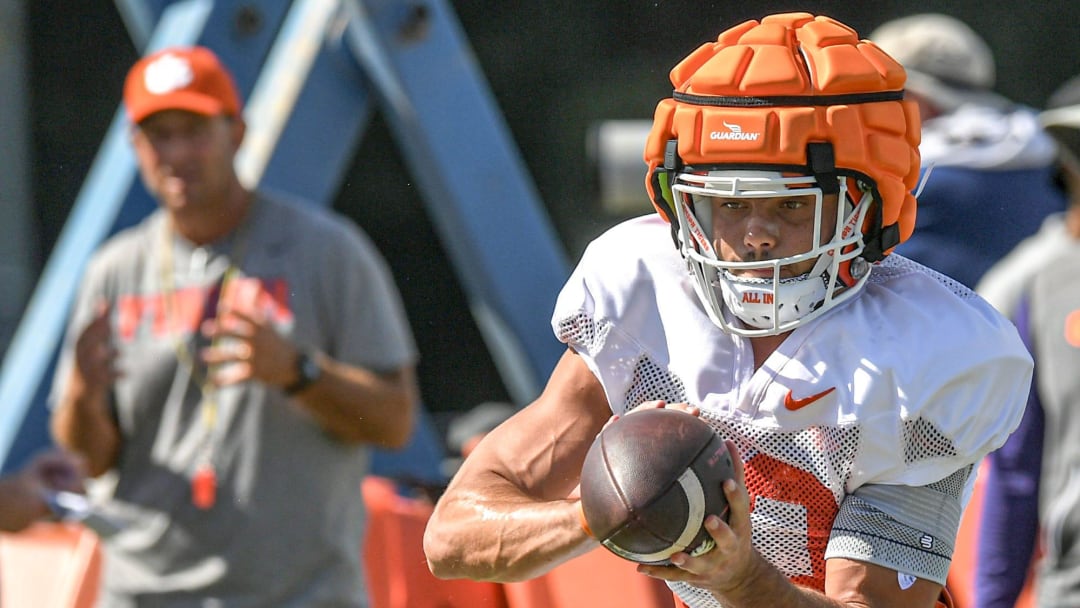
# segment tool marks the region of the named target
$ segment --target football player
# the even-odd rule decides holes
[[[1031,360],[1010,323],[961,284],[890,252],[914,227],[919,160],[919,120],[915,103],[904,98],[905,69],[882,50],[832,18],[794,12],[741,23],[693,51],[672,70],[673,96],[659,102],[644,153],[649,168],[646,184],[658,213],[620,223],[591,243],[559,296],[551,325],[568,347],[540,398],[484,438],[441,497],[424,539],[429,564],[437,576],[509,581],[534,577],[599,545],[579,524],[577,485],[583,456],[606,421],[643,405],[677,404],[707,421],[738,453],[735,479],[723,483],[731,508],[728,522],[711,513],[703,520],[717,546],[700,556],[674,551],[669,566],[637,566],[640,573],[664,579],[686,606],[934,606],[941,595],[974,464],[1002,443],[1019,422],[1031,377]]]

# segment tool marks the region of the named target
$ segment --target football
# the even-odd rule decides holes
[[[725,443],[706,422],[697,417],[678,410],[660,408],[640,411],[623,416],[607,427],[595,438],[584,460],[580,483],[581,507],[587,530],[608,549],[620,557],[637,563],[670,565],[669,557],[678,552],[700,555],[712,549],[715,543],[703,526],[705,515],[716,514],[727,520],[728,506],[722,487],[724,480],[735,477],[732,459]]]

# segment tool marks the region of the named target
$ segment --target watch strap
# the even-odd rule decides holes
[[[291,384],[283,388],[284,392],[289,395],[293,395],[306,388],[318,379],[321,370],[311,353],[304,351],[300,351],[296,359],[296,380]]]

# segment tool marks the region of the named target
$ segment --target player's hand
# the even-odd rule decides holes
[[[219,386],[234,384],[254,379],[273,386],[284,386],[294,380],[297,349],[275,329],[265,315],[230,308],[217,318],[205,321],[202,326],[202,333],[212,340],[212,345],[202,351],[201,357],[211,370],[210,381]]]
[[[117,351],[113,345],[109,322],[111,307],[107,301],[101,300],[96,304],[94,316],[77,338],[74,349],[75,380],[83,390],[90,393],[104,391],[119,377],[116,367]]]
[[[648,575],[670,581],[683,581],[711,592],[719,597],[753,579],[759,568],[769,566],[753,547],[749,497],[745,484],[745,473],[742,461],[733,442],[727,441],[735,469],[735,478],[724,481],[724,491],[730,507],[728,523],[717,514],[711,514],[706,517],[705,527],[717,545],[710,551],[695,558],[686,553],[677,553],[671,557],[672,566],[638,566],[638,571]]]
[[[700,416],[700,409],[685,402],[669,403],[663,400],[654,400],[641,403],[626,414],[627,415],[640,411],[663,408],[677,410],[696,416]],[[622,417],[616,413],[610,417],[599,432],[602,432]]]
[[[631,413],[648,409],[667,409],[678,410],[696,416],[700,416],[700,409],[697,407],[685,402],[670,403],[664,400],[655,400],[642,403],[629,412]]]

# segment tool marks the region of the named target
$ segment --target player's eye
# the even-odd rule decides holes
[[[714,202],[719,209],[728,210],[737,210],[746,208],[749,204],[745,201],[740,199],[714,199]]]

